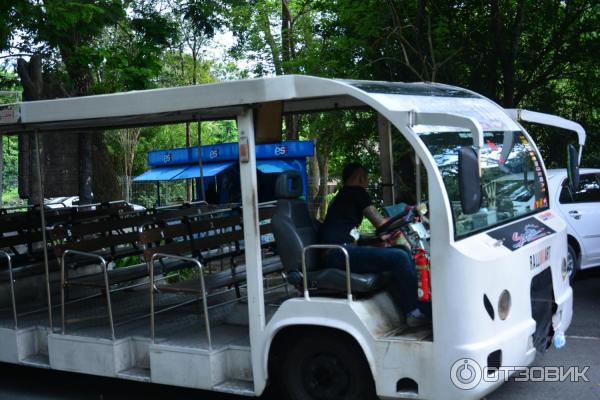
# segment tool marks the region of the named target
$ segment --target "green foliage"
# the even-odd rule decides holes
[[[18,177],[18,141],[17,137],[11,136],[2,136],[3,144],[3,150],[4,168],[2,172],[3,181],[4,181],[5,188],[12,186],[16,186],[17,181]]]
[[[115,261],[115,268],[121,268],[139,264],[141,263],[141,257],[139,256],[130,256],[126,257],[120,258],[119,259]]]
[[[195,80],[198,83],[212,83],[217,81],[212,73],[215,63],[210,60],[196,60],[196,64],[194,69],[194,61],[191,55],[178,51],[169,50],[163,53],[161,61],[162,70],[157,79],[158,85],[162,87],[170,87],[187,85],[191,83]]]
[[[122,20],[119,24],[105,32],[101,40],[104,61],[98,68],[98,80],[95,90],[97,92],[111,92],[129,90],[137,90],[155,87],[165,65],[163,58],[164,53],[178,41],[179,33],[174,19],[159,12],[145,3],[134,3],[130,13],[130,17]]]
[[[18,139],[13,136],[0,135],[0,140],[2,140],[2,151],[0,155],[3,160],[0,179],[2,191],[0,194],[2,197],[2,206],[7,207],[18,205],[19,201],[18,192]],[[0,104],[13,103],[20,99],[20,92],[16,75],[0,68],[0,90],[9,92],[0,96]]]
[[[433,2],[425,0],[398,1],[356,0],[300,1],[290,0],[292,50],[288,59],[284,58],[285,44],[281,1],[234,2],[227,20],[238,41],[231,51],[234,57],[252,60],[255,74],[282,73],[303,73],[329,77],[399,81],[432,80],[466,87],[489,97],[507,107],[523,107],[553,113],[577,120],[587,128],[589,138],[582,165],[592,166],[600,163],[600,121],[598,110],[599,90],[595,83],[600,77],[600,3],[581,0],[567,2],[514,0],[502,2],[455,1],[447,0]],[[337,175],[346,160],[357,159],[377,167],[370,157],[375,153],[376,131],[373,115],[363,121],[353,121],[339,114],[333,117],[337,124],[322,116],[302,117],[301,136],[316,139],[319,154],[326,156],[330,175]],[[531,127],[548,167],[564,166],[564,144],[576,139],[567,135]],[[402,139],[395,146],[402,182],[414,186],[414,169],[409,146]]]
[[[4,207],[10,207],[15,206],[18,204],[19,200],[18,195],[18,191],[17,187],[13,186],[11,186],[3,191],[2,196],[2,203]]]
[[[188,2],[182,2],[179,9],[174,11],[182,14],[183,20],[189,24],[189,28],[195,36],[210,38],[214,37],[217,30],[224,24],[223,17],[223,12],[226,10],[224,2],[215,0],[197,0]]]
[[[600,165],[599,114],[600,92],[596,83],[600,78],[600,2],[587,0],[559,1],[533,1],[519,0],[483,2],[478,1],[430,0],[387,1],[371,0],[234,0],[225,2],[214,0],[99,0],[92,2],[81,0],[13,0],[0,4],[0,50],[14,54],[44,54],[44,75],[55,91],[75,95],[205,83],[258,75],[299,73],[329,77],[402,81],[431,80],[467,87],[507,107],[524,107],[557,114],[576,120],[586,127],[589,137],[583,160],[583,166]],[[345,162],[359,159],[373,172],[378,171],[377,122],[374,113],[339,113],[302,116],[296,121],[300,138],[316,140],[321,167],[326,166],[330,176],[339,175]],[[185,124],[143,128],[135,154],[133,172],[137,175],[147,168],[145,154],[152,149],[185,146]],[[548,130],[530,127],[548,166],[564,166],[564,145],[575,138]],[[203,57],[202,49],[225,26],[236,38],[227,60],[210,60]],[[202,123],[202,144],[236,141],[234,121]],[[394,147],[399,178],[408,186],[415,185],[412,154],[405,140],[395,140]],[[116,160],[127,157],[114,141],[108,139],[109,150]],[[0,86],[14,85],[14,76],[0,74]],[[197,124],[191,124],[191,144],[197,144]],[[10,174],[8,163],[3,174]]]

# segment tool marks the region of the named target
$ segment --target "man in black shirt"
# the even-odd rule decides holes
[[[343,186],[330,204],[325,220],[319,230],[318,237],[319,243],[343,245],[349,253],[351,271],[358,273],[371,273],[385,271],[390,271],[394,278],[394,287],[391,292],[392,296],[406,314],[408,326],[419,326],[429,323],[429,319],[422,310],[428,313],[427,307],[419,303],[417,297],[417,276],[415,267],[411,258],[407,252],[399,248],[385,247],[359,246],[354,243],[358,240],[358,228],[364,216],[376,227],[380,226],[386,221],[375,208],[367,191],[368,181],[367,171],[360,163],[351,163],[345,166],[343,173]],[[340,251],[330,250],[327,255],[327,265],[337,268],[345,268],[344,259]]]

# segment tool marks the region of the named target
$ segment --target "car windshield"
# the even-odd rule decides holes
[[[472,145],[473,141],[471,132],[433,131],[421,133],[420,137],[429,149],[442,175],[451,204],[456,238],[460,238],[535,212],[548,207],[547,185],[540,162],[532,146],[523,133],[516,131],[492,131],[484,132],[484,145],[481,150],[481,156],[483,200],[481,209],[475,214],[465,215],[461,210],[458,180],[458,154],[460,147]]]

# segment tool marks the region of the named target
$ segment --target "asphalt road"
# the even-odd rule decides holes
[[[600,269],[582,272],[574,285],[575,301],[575,315],[571,326],[567,333],[567,344],[562,350],[551,349],[548,353],[538,355],[535,364],[537,366],[590,367],[586,375],[590,382],[508,382],[486,399],[489,400],[503,400],[526,399],[530,400],[563,399],[592,400],[600,399]],[[115,379],[94,377],[85,375],[42,370],[0,363],[0,399],[31,400],[76,400],[151,399],[158,398],[168,400],[242,400],[247,398],[164,386],[137,383]],[[262,400],[268,400],[265,395]]]

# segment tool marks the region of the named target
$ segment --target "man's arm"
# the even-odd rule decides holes
[[[377,228],[381,226],[386,220],[376,209],[373,205],[370,205],[363,210],[363,215]]]

